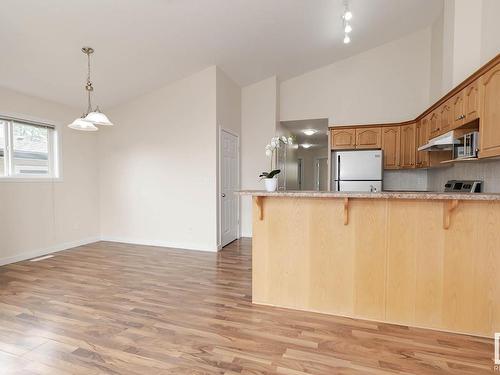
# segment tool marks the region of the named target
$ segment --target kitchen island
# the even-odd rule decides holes
[[[369,193],[286,191],[281,192],[243,191],[237,194],[253,196],[253,303],[263,304],[351,317],[490,337],[500,330],[500,194],[428,193],[389,192]]]

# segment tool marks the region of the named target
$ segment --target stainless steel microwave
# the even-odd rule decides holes
[[[463,137],[463,156],[460,157],[469,158],[474,158],[478,156],[479,146],[479,132],[476,131],[465,134]]]

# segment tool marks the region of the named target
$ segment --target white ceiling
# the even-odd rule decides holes
[[[289,133],[294,136],[295,143],[300,144],[311,144],[315,148],[322,147],[326,147],[328,144],[328,119],[323,119],[298,120],[290,121],[283,121],[279,123],[284,127]],[[313,129],[318,132],[309,136],[304,134],[303,131],[307,129]]]
[[[86,74],[86,60],[80,49],[84,44],[96,48],[93,63],[96,97],[102,108],[113,106],[215,64],[219,66],[240,85],[252,83],[276,74],[282,80],[328,64],[430,25],[442,9],[442,0],[350,0],[353,17],[352,43],[346,46],[342,42],[343,35],[341,26],[342,0],[46,0],[1,0],[0,5],[0,41],[2,48],[0,63],[0,85],[22,92],[81,108],[85,103],[83,84]]]

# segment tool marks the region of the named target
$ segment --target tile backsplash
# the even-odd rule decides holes
[[[424,170],[388,170],[384,171],[384,190],[419,190],[440,191],[444,191],[444,184],[449,180],[457,179],[468,180],[480,180],[484,181],[483,188],[483,192],[494,193],[500,193],[500,160],[490,160],[456,163],[447,167]]]
[[[384,173],[383,190],[428,190],[428,171],[420,169],[421,170],[385,170]]]
[[[435,169],[428,170],[428,189],[436,191],[442,190],[446,181],[455,179],[474,180],[480,180],[484,181],[483,188],[483,192],[494,193],[500,193],[500,160],[483,160],[481,161],[465,162],[455,163],[452,167]]]

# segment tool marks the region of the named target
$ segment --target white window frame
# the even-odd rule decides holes
[[[4,160],[4,165],[5,175],[0,175],[0,182],[39,182],[62,181],[61,170],[61,148],[60,133],[57,125],[52,122],[44,120],[16,114],[12,114],[0,113],[0,120],[8,123],[4,130],[5,137]],[[48,145],[48,157],[49,173],[46,175],[17,175],[13,173],[14,164],[13,163],[13,124],[17,122],[22,124],[45,127],[50,129]]]

